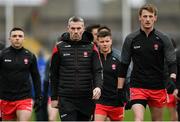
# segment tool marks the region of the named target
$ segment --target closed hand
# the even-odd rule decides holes
[[[93,98],[92,99],[98,100],[100,98],[101,94],[101,89],[98,87],[96,87],[93,91]]]
[[[51,107],[54,108],[58,108],[58,100],[52,100],[51,103]]]

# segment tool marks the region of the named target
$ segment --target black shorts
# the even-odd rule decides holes
[[[95,104],[93,100],[89,98],[72,98],[60,97],[59,103],[59,107],[60,117],[63,122],[63,120],[66,121],[86,121],[90,120],[91,116],[91,114],[93,114],[95,108]]]

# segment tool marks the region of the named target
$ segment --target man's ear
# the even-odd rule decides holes
[[[155,23],[157,20],[157,15],[155,15]]]
[[[138,19],[139,17],[139,21],[141,21],[141,16],[139,14]]]

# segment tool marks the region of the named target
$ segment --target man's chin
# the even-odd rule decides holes
[[[73,38],[72,41],[80,41],[82,39],[78,38]]]
[[[103,50],[103,53],[106,53],[110,50]]]
[[[21,45],[14,45],[15,48],[18,49],[22,47]]]
[[[151,26],[146,26],[143,28],[147,29],[151,29],[153,27]]]

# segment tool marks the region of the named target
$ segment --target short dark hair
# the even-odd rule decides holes
[[[152,13],[154,13],[154,15],[157,15],[157,8],[152,4],[146,4],[140,8],[139,11],[139,15],[141,16],[143,10],[146,10]]]
[[[94,24],[87,26],[85,30],[88,32],[92,33],[92,30],[97,28],[98,29],[101,27],[100,24]]]
[[[112,32],[106,31],[101,31],[100,32],[99,31],[97,35],[98,39],[100,37],[112,36],[111,33]]]
[[[103,31],[109,31],[111,34],[111,29],[109,27],[105,26],[102,26],[98,28],[98,32]]]
[[[18,27],[13,27],[15,28],[12,28],[9,34],[12,35],[10,34],[14,31],[20,31],[24,32],[24,30],[23,29]]]
[[[84,24],[84,19],[80,17],[74,16],[70,18],[69,18],[68,22],[68,26],[70,22],[83,22]]]

